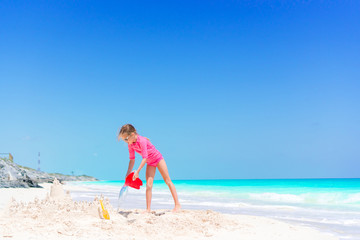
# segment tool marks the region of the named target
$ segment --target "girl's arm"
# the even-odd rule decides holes
[[[135,163],[135,159],[130,159],[128,169],[125,177],[129,175],[133,168]]]
[[[147,158],[143,158],[141,163],[139,167],[134,174],[133,179],[134,180],[137,178],[139,178],[139,173],[146,163],[147,162]]]

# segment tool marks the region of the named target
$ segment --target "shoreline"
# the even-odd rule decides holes
[[[89,202],[74,201],[69,198],[54,199],[48,196],[53,184],[43,183],[42,188],[22,189],[0,189],[0,214],[4,216],[0,222],[1,229],[0,236],[4,238],[19,239],[27,238],[46,239],[67,239],[71,236],[81,239],[86,239],[96,236],[101,236],[105,239],[184,239],[194,238],[214,240],[226,238],[233,239],[247,239],[258,240],[263,239],[284,240],[292,239],[335,240],[340,238],[329,233],[319,231],[314,228],[288,223],[267,217],[235,214],[227,214],[209,210],[190,210],[184,209],[177,213],[172,213],[168,210],[157,209],[151,214],[140,214],[144,209],[122,209],[119,213],[112,207],[108,200],[104,199],[104,204],[110,215],[110,220],[100,219],[98,201]],[[72,188],[64,184],[63,192]],[[11,201],[12,197],[16,201]]]
[[[182,207],[189,210],[208,209],[227,214],[244,215],[264,217],[277,220],[294,225],[311,227],[319,231],[329,233],[341,239],[358,240],[360,236],[360,212],[354,203],[358,197],[359,181],[350,181],[343,179],[343,181],[318,180],[309,182],[297,181],[281,181],[265,180],[260,183],[256,182],[245,182],[241,180],[228,180],[224,182],[211,183],[207,180],[187,181],[177,181],[176,185]],[[112,206],[118,206],[118,197],[119,191],[124,181],[102,181],[100,182],[72,182],[67,185],[72,189],[71,194],[73,199],[90,201],[100,192],[110,199]],[[160,180],[158,182],[154,181],[152,209],[172,209],[174,204],[167,185]],[[138,190],[130,189],[125,201],[121,201],[120,206],[128,209],[145,208],[145,187]],[[227,183],[233,181],[231,185]]]

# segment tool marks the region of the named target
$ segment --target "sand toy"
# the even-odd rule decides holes
[[[125,200],[128,191],[128,187],[131,187],[136,189],[140,189],[140,185],[141,187],[143,185],[142,180],[138,178],[133,181],[132,178],[133,180],[134,171],[127,176],[125,180],[125,184],[122,187],[119,194],[118,203],[118,210],[119,210],[122,204]]]
[[[103,202],[101,199],[99,200],[101,205],[102,211],[102,212],[104,219],[110,220],[110,216],[107,210],[104,208]]]
[[[140,178],[136,178],[134,181],[133,178],[134,172],[130,173],[126,178],[125,183],[126,186],[129,186],[136,189],[140,189],[140,186],[144,185],[143,184],[141,179]]]

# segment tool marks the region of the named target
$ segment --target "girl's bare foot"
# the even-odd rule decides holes
[[[181,208],[181,205],[179,204],[177,205],[175,205],[174,210],[173,208],[172,212],[179,212]]]
[[[147,209],[141,212],[143,214],[151,213],[151,210],[149,209]]]

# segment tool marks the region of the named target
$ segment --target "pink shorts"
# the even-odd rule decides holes
[[[157,167],[157,164],[164,158],[161,157],[155,160],[147,161],[147,164],[151,166]]]

